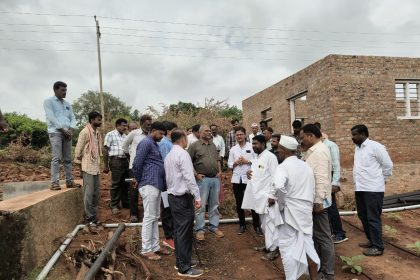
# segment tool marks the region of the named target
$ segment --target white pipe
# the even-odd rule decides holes
[[[52,268],[55,263],[56,263],[60,256],[70,243],[77,234],[79,230],[85,227],[84,223],[76,226],[72,232],[68,236],[68,237],[54,254],[43,269],[36,279],[37,280],[44,280],[49,272]],[[391,212],[397,212],[401,211],[408,210],[420,209],[420,204],[417,205],[405,206],[386,209],[382,209],[384,213]],[[222,224],[238,223],[240,219],[234,218],[232,219],[221,219],[218,223]],[[339,211],[340,216],[349,216],[357,214],[357,211]],[[105,228],[117,228],[119,224],[117,223],[113,223],[111,224],[103,224],[102,226]],[[137,227],[142,226],[142,223],[125,223],[125,227]],[[250,221],[253,219],[249,217],[244,220]],[[161,222],[159,222],[159,226],[161,226]],[[207,219],[206,222],[210,222]]]
[[[61,255],[70,243],[72,240],[77,234],[80,229],[84,228],[85,225],[77,225],[72,232],[67,235],[67,239],[65,240],[59,248],[54,254],[43,269],[36,279],[37,280],[44,280],[51,269],[58,260]]]

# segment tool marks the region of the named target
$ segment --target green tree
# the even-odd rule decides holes
[[[228,105],[224,108],[220,109],[219,114],[224,117],[231,119],[236,119],[241,120],[242,118],[242,110],[233,105],[234,106],[230,106]]]
[[[176,104],[173,104],[169,105],[169,112],[173,113],[173,114],[177,115],[180,113],[186,114],[190,114],[194,116],[198,113],[200,109],[203,109],[201,107],[197,107],[197,106],[191,103],[181,102],[181,101]]]
[[[137,109],[135,109],[131,115],[131,117],[132,121],[136,122],[140,121],[140,116],[141,118],[140,111]]]
[[[72,103],[74,113],[76,117],[77,125],[80,126],[86,123],[88,114],[92,111],[96,111],[101,112],[100,103],[100,96],[99,92],[95,91],[89,91],[86,93],[84,93],[76,100]],[[110,121],[120,117],[123,117],[131,119],[131,115],[130,112],[132,107],[127,105],[126,103],[122,101],[117,97],[109,93],[104,93],[104,100],[105,120]]]

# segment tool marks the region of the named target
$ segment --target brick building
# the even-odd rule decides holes
[[[420,177],[420,96],[419,88],[420,80],[420,58],[385,57],[363,56],[329,55],[304,69],[248,98],[242,101],[244,120],[244,126],[249,128],[252,123],[265,119],[275,131],[284,134],[291,134],[291,122],[295,119],[301,119],[305,124],[317,121],[322,124],[322,129],[334,141],[339,145],[341,154],[341,163],[344,168],[352,166],[353,161],[354,145],[351,140],[350,130],[352,126],[363,123],[368,126],[371,138],[385,144],[395,164],[413,164],[409,174]]]

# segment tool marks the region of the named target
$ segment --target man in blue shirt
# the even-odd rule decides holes
[[[161,122],[154,122],[151,126],[151,130],[147,137],[138,144],[132,170],[138,186],[140,194],[143,200],[143,206],[144,210],[143,219],[143,223],[141,235],[142,245],[141,254],[146,258],[150,260],[159,260],[161,256],[157,255],[162,252],[159,245],[159,234],[158,221],[160,209],[161,192],[166,190],[164,163],[158,147],[158,143],[163,137],[166,130]]]
[[[67,86],[64,82],[56,81],[53,86],[55,96],[49,98],[44,101],[44,111],[45,109],[49,137],[51,144],[52,157],[51,164],[51,190],[60,190],[59,180],[60,174],[60,161],[63,161],[65,175],[66,185],[69,188],[77,187],[73,180],[71,155],[72,147],[72,130],[77,128],[74,114],[70,103],[64,100],[67,92]]]
[[[174,233],[173,232],[173,221],[172,217],[171,210],[168,203],[167,192],[162,192],[161,209],[161,215],[162,227],[164,232],[165,238],[162,243],[173,250],[175,250],[175,245],[173,237]],[[178,127],[176,123],[168,121],[163,121],[162,123],[166,130],[165,135],[159,143],[159,150],[161,154],[163,161],[171,150],[173,146],[171,139],[171,135],[173,130],[174,130]]]

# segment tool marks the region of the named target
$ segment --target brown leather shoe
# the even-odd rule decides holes
[[[51,188],[50,186],[50,190],[61,190],[61,188],[59,184],[57,183],[52,183]]]
[[[205,239],[205,235],[203,231],[200,231],[196,233],[196,239],[199,241],[204,241]]]
[[[73,181],[69,182],[67,182],[66,185],[67,188],[79,188],[82,186],[79,184],[77,184]]]
[[[223,238],[224,236],[224,234],[221,230],[217,229],[215,230],[208,230],[215,235],[215,236],[219,238]]]

